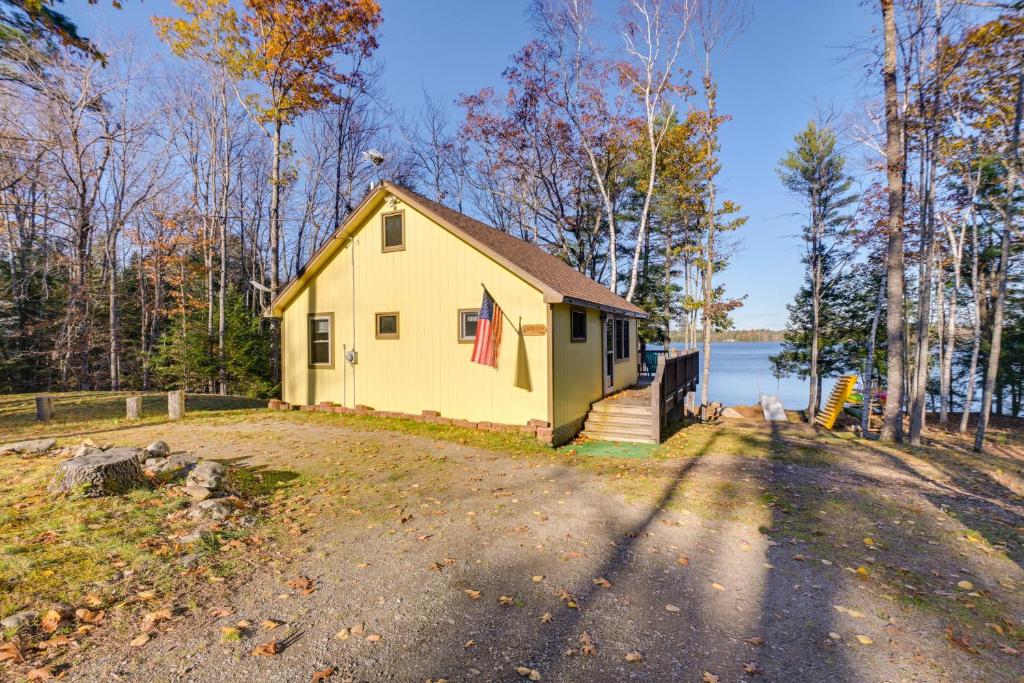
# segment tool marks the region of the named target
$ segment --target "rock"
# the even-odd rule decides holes
[[[157,440],[146,446],[144,450],[147,452],[147,456],[151,458],[162,458],[170,455],[170,449],[167,443],[161,440]]]
[[[202,537],[208,530],[202,527],[200,527],[183,536],[178,539],[180,543],[187,545],[200,541]]]
[[[76,493],[89,497],[124,493],[135,488],[149,486],[139,463],[136,450],[129,448],[113,448],[107,451],[75,457],[65,461],[60,464],[49,486],[49,491],[55,493]]]
[[[0,453],[11,452],[22,454],[40,454],[45,452],[54,446],[57,441],[53,438],[40,439],[9,443],[0,445]]]
[[[195,567],[199,563],[200,559],[200,555],[194,553],[190,553],[182,556],[179,558],[179,562],[184,568],[189,569]]]
[[[30,610],[25,610],[9,615],[0,621],[0,626],[4,629],[11,629],[18,630],[23,627],[30,625],[38,619],[38,613]]]
[[[189,486],[198,486],[214,490],[218,490],[222,488],[226,471],[225,467],[218,463],[211,461],[201,461],[190,471],[185,482]]]
[[[99,448],[84,443],[74,448],[71,452],[71,457],[79,457],[85,455],[99,454],[103,450]]]
[[[208,488],[200,486],[195,486],[191,485],[185,487],[185,491],[194,501],[203,501],[210,498],[214,493]]]
[[[186,468],[195,464],[198,460],[196,457],[185,453],[177,453],[165,458],[148,458],[145,462],[145,472],[151,476],[158,477],[160,481],[167,482],[172,481],[184,475]]]
[[[199,502],[190,509],[188,513],[188,517],[193,520],[197,520],[206,519],[214,521],[223,521],[230,517],[231,511],[228,506],[216,499],[211,499]]]

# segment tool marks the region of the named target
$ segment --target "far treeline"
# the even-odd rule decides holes
[[[729,315],[744,303],[722,280],[747,217],[721,186],[720,130],[731,118],[719,105],[719,60],[752,18],[751,6],[736,0],[622,0],[618,8],[583,0],[535,0],[527,5],[532,36],[510,58],[497,87],[484,85],[447,103],[431,96],[427,83],[419,109],[403,112],[387,101],[379,49],[385,17],[375,0],[175,0],[152,19],[153,35],[99,44],[79,34],[56,0],[0,2],[0,391],[162,389],[272,396],[280,391],[278,326],[264,316],[270,302],[377,182],[387,178],[541,247],[651,313],[638,332],[648,344],[674,339],[702,351],[701,404],[709,403],[711,341],[739,337]],[[967,411],[979,412],[975,446],[981,450],[990,413],[1019,414],[1024,393],[1024,296],[1022,292],[1020,135],[1024,65],[1024,17],[1012,2],[876,0],[878,33],[863,37],[852,55],[871,92],[842,116],[813,118],[778,165],[779,189],[800,199],[806,282],[794,300],[775,372],[809,378],[808,414],[815,414],[823,378],[855,371],[885,404],[883,438],[891,440],[918,442],[930,407],[941,424],[967,430]],[[166,46],[166,57],[146,49],[156,40]],[[99,2],[80,11],[118,11]]]
[[[784,330],[760,329],[750,329],[746,330],[736,329],[713,330],[711,337],[712,342],[782,342],[785,338]],[[685,335],[681,332],[674,332],[671,337],[673,342],[685,342]]]

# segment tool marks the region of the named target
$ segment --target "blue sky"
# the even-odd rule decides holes
[[[860,0],[754,0],[754,15],[745,32],[720,51],[717,61],[720,109],[733,117],[722,129],[722,196],[740,203],[749,221],[738,234],[738,249],[729,268],[719,276],[731,296],[747,296],[744,306],[733,314],[738,327],[783,328],[787,305],[799,287],[804,271],[799,259],[800,203],[784,191],[775,174],[775,165],[791,145],[793,137],[819,109],[850,110],[881,85],[876,75],[866,79],[863,56],[851,57],[851,46],[869,39],[879,19]],[[501,84],[500,75],[510,57],[529,37],[525,0],[381,0],[384,18],[379,56],[386,64],[385,83],[393,106],[413,112],[421,105],[424,88],[435,98],[451,103],[458,94]],[[104,36],[129,31],[161,51],[147,20],[151,14],[174,14],[168,1],[125,2],[120,12],[104,4],[89,7],[84,0],[70,0],[64,8],[88,36]],[[616,3],[598,0],[599,11],[606,23],[617,20]]]

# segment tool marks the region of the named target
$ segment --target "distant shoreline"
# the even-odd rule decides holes
[[[712,342],[782,342],[784,339],[784,330],[760,329],[750,329],[748,330],[729,330],[718,332],[712,332]],[[683,335],[674,332],[671,336],[671,341],[675,342],[679,341],[683,341]],[[698,331],[698,343],[701,335]]]

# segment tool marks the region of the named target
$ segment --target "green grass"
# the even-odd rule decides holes
[[[35,419],[35,394],[16,394],[0,396],[0,440],[15,440],[41,436],[82,435],[92,432],[107,432],[132,426],[158,423],[167,420],[167,393],[143,393],[142,418],[131,423],[125,417],[125,398],[139,394],[135,392],[67,392],[52,395],[53,419],[45,423]],[[186,400],[186,415],[207,415],[219,412],[258,408],[266,405],[264,400],[244,397],[197,394],[188,394]]]

